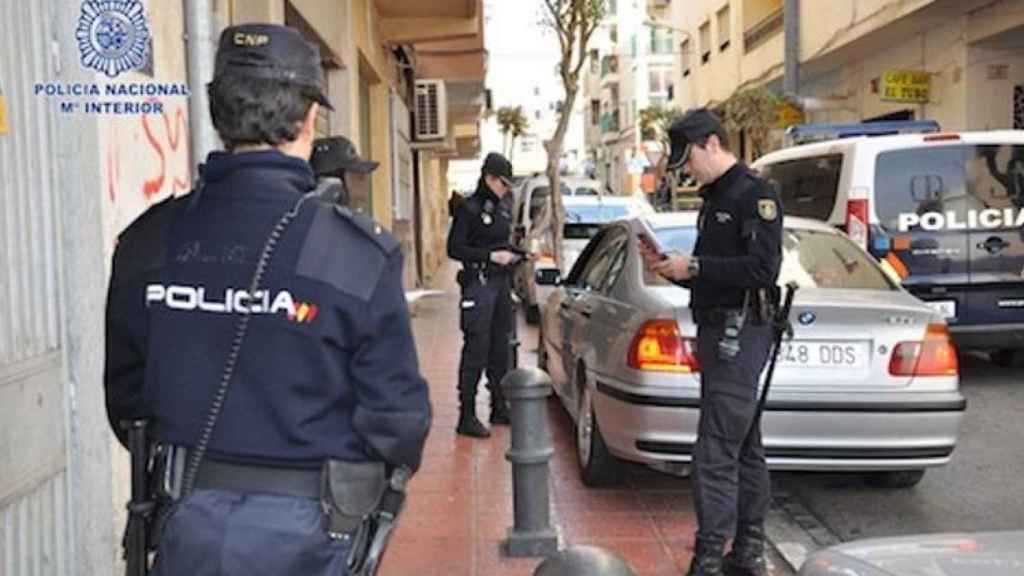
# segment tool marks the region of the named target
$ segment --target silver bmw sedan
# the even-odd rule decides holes
[[[943,317],[901,288],[897,279],[849,239],[825,224],[789,217],[784,222],[783,259],[779,282],[799,284],[790,319],[794,328],[793,338],[782,343],[763,419],[764,444],[771,469],[867,472],[880,486],[909,487],[920,481],[925,469],[950,462],[967,402],[960,393],[957,357]],[[699,367],[695,355],[696,327],[689,312],[689,292],[645,271],[637,247],[640,222],[634,218],[608,224],[591,240],[565,279],[554,270],[538,274],[538,282],[556,286],[543,309],[538,362],[551,376],[556,393],[575,423],[577,453],[582,480],[589,485],[612,484],[619,476],[619,460],[630,460],[671,472],[686,473],[695,443],[699,410]],[[696,239],[696,212],[644,215],[661,247],[689,254]]]

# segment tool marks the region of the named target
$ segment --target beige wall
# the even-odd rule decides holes
[[[187,97],[160,97],[163,114],[137,115],[106,115],[100,122],[100,149],[104,198],[103,216],[105,245],[104,258],[109,262],[116,235],[151,205],[173,194],[183,194],[191,188],[191,161],[189,147],[189,110]],[[182,3],[158,2],[147,8],[147,17],[153,39],[153,77],[134,71],[119,76],[110,83],[117,84],[144,83],[173,84],[187,84],[185,56]],[[145,98],[120,97],[124,101],[145,102]],[[97,76],[98,82],[106,78]]]
[[[909,109],[919,118],[935,119],[949,130],[1012,128],[1012,97],[1014,86],[1024,83],[1024,41],[1018,40],[1024,32],[1024,3],[1019,0],[964,0],[958,3],[929,0],[828,0],[829,10],[821,9],[824,0],[801,1],[801,94],[817,99],[808,111],[809,122],[855,121]],[[725,4],[724,0],[697,0],[672,4],[672,22],[691,33],[690,78],[682,80],[680,68],[676,74],[676,106],[716,105],[737,90],[782,79],[784,36],[781,30],[750,52],[742,53],[742,30],[756,19],[743,11],[769,4],[760,0],[731,0],[734,54],[718,53],[715,11]],[[931,74],[930,102],[922,105],[884,101],[872,88],[872,81],[877,79],[879,92],[885,71],[898,69],[925,70]],[[709,64],[700,64],[698,28],[704,21],[711,21],[713,52]]]
[[[423,277],[424,283],[431,284],[441,266],[447,258],[446,243],[448,227],[447,199],[449,190],[447,176],[449,163],[447,159],[439,158],[430,152],[423,152],[421,156],[420,168],[421,172],[420,176],[422,184],[421,195]]]
[[[937,0],[905,0],[897,2],[890,0],[826,0],[829,10],[821,10],[822,0],[803,0],[800,4],[801,27],[800,34],[801,61],[811,60],[829,51],[838,49],[929,5],[934,4]]]

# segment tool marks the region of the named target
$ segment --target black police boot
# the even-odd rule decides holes
[[[456,430],[457,434],[477,438],[486,438],[490,437],[490,432],[477,418],[475,414],[475,400],[468,398],[461,399],[459,419]]]
[[[765,536],[763,526],[741,525],[738,529],[731,551],[724,558],[725,574],[728,576],[767,576],[768,572],[764,554],[765,546]]]
[[[498,388],[491,388],[491,408],[489,420],[490,424],[495,425],[510,425],[510,416],[508,403],[503,394]]]
[[[724,576],[723,565],[723,555],[724,543],[720,541],[713,541],[698,539],[695,548],[695,552],[686,576]]]

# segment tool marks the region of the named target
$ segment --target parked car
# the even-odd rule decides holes
[[[752,166],[779,185],[785,214],[823,220],[844,230],[902,280],[904,287],[945,315],[958,348],[988,351],[996,364],[1024,363],[1024,199],[1024,131],[993,131],[968,133],[939,133],[847,138],[788,148],[762,156]]]
[[[971,534],[937,534],[902,537],[868,539],[837,545],[815,553],[805,561],[800,570],[800,576],[1018,576],[1024,573],[1024,530]]]
[[[519,233],[524,235],[529,232],[540,217],[544,208],[547,204],[550,193],[550,184],[546,175],[536,175],[524,179],[515,189],[517,200],[516,226]],[[596,180],[574,176],[561,176],[560,181],[560,189],[563,197],[580,196],[598,197],[604,195],[606,191],[604,184]]]
[[[768,463],[773,469],[859,471],[883,486],[908,487],[918,483],[926,468],[948,464],[956,445],[966,401],[959,391],[958,361],[943,316],[899,287],[868,254],[831,226],[805,219],[785,218],[780,285],[794,280],[799,286],[793,309],[794,339],[783,344],[762,423]],[[696,438],[699,403],[699,367],[695,354],[696,328],[688,308],[689,292],[645,271],[638,253],[636,218],[608,224],[591,240],[563,282],[555,270],[538,273],[538,283],[558,286],[544,306],[540,331],[539,364],[550,373],[556,393],[575,423],[578,460],[582,478],[588,486],[615,482],[618,458],[643,463],[662,470],[684,472],[690,461]],[[646,217],[661,245],[678,252],[690,253],[697,234],[695,213],[664,213]]]
[[[565,223],[563,227],[563,265],[565,270],[571,269],[582,250],[603,224],[626,217],[654,213],[653,207],[644,199],[635,197],[578,195],[564,197]],[[545,234],[531,241],[529,248],[536,258],[517,268],[516,286],[525,310],[527,321],[532,324],[538,322],[540,315],[539,308],[551,293],[551,287],[537,286],[534,280],[537,269],[558,269],[551,246],[549,234]]]

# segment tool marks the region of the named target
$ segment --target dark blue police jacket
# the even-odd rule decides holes
[[[275,224],[316,183],[308,163],[273,150],[238,154],[212,153],[200,173],[206,184],[198,198],[193,194],[154,205],[119,237],[108,295],[105,382],[108,415],[116,432],[119,420],[142,417],[151,419],[157,440],[190,447],[197,441],[215,389],[219,385],[241,313],[251,314],[248,328],[224,407],[209,446],[211,457],[317,467],[326,457],[357,461],[380,460],[417,469],[430,420],[428,388],[419,370],[401,278],[402,258],[397,242],[372,221],[326,203],[307,200],[280,240],[257,292],[248,294],[258,257]]]

